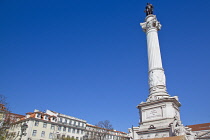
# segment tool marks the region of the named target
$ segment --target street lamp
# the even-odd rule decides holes
[[[25,122],[22,126],[21,124],[21,129],[20,140],[21,140],[23,135],[25,136],[27,133],[25,132],[28,127],[28,126]]]

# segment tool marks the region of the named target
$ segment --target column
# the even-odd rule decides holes
[[[166,80],[164,72],[162,65],[162,62],[160,50],[158,35],[157,30],[158,32],[161,28],[161,24],[157,21],[157,19],[155,15],[148,15],[146,18],[144,23],[140,23],[141,27],[142,25],[143,30],[146,34],[147,42],[148,60],[148,65],[149,73],[148,71],[149,77],[149,96],[147,100],[147,101],[151,101],[163,98],[169,97],[168,93],[166,91]]]

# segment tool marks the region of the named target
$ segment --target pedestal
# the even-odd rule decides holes
[[[140,117],[140,124],[139,131],[135,132],[138,134],[140,140],[141,139],[157,138],[164,137],[168,137],[172,136],[171,130],[171,126],[169,125],[174,122],[174,118],[177,118],[179,121],[180,119],[179,107],[182,105],[178,102],[178,98],[176,96],[174,97],[163,98],[161,99],[149,102],[144,102],[140,103],[137,107],[139,109]]]

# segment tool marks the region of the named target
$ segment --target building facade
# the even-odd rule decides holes
[[[127,133],[122,132],[114,130],[109,130],[98,127],[93,125],[87,124],[87,122],[88,121],[77,118],[59,113],[49,110],[44,111],[46,112],[42,112],[38,110],[34,110],[34,112],[30,112],[26,113],[26,116],[17,119],[17,121],[10,127],[9,131],[10,137],[6,138],[9,140],[19,139],[24,140],[58,140],[64,138],[73,138],[77,140],[128,140],[129,139]],[[103,136],[103,139],[102,138],[98,139],[99,137],[97,136]]]
[[[196,135],[196,139],[199,140],[210,140],[210,123],[205,123],[201,124],[189,125],[187,126],[192,129],[192,130]]]
[[[88,124],[86,124],[86,135],[88,140],[129,140],[130,138],[127,133],[119,131],[106,129],[104,128],[99,127],[94,125]]]
[[[15,135],[16,139],[29,140],[49,140],[67,138],[74,138],[78,140],[83,140],[83,137],[85,133],[86,121],[81,119],[59,113],[53,111],[47,110],[44,112],[38,111],[40,110],[36,110],[33,112],[26,113],[26,117],[22,118],[12,125],[9,130],[10,133],[13,133],[13,136]],[[28,127],[24,130],[24,134],[21,129],[24,124],[26,124],[27,126]],[[7,138],[12,140],[14,138],[10,137],[12,138]]]
[[[4,138],[9,136],[9,129],[12,124],[18,119],[23,117],[25,116],[17,114],[11,113],[10,113],[4,105],[5,104],[0,104],[0,139],[4,139]]]
[[[3,124],[6,118],[6,114],[8,114],[8,112],[5,106],[3,105],[5,104],[0,104],[0,128],[3,127]]]

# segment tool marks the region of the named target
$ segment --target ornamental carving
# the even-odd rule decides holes
[[[188,140],[194,140],[195,138],[195,132],[194,134],[191,130],[191,128],[187,127],[184,126],[178,118],[179,117],[175,116],[174,120],[170,125],[170,131],[172,132],[172,136],[180,136],[184,135],[186,136]]]
[[[154,29],[154,28],[158,30],[160,30],[162,25],[161,25],[159,21],[158,22],[155,16],[154,17],[154,18],[146,22],[142,23],[139,24],[142,26],[144,32],[146,32],[150,30],[150,29]]]
[[[151,72],[150,70],[149,77],[149,86],[150,88],[155,87],[162,85],[165,86],[166,80],[165,75],[163,70],[152,70]]]

